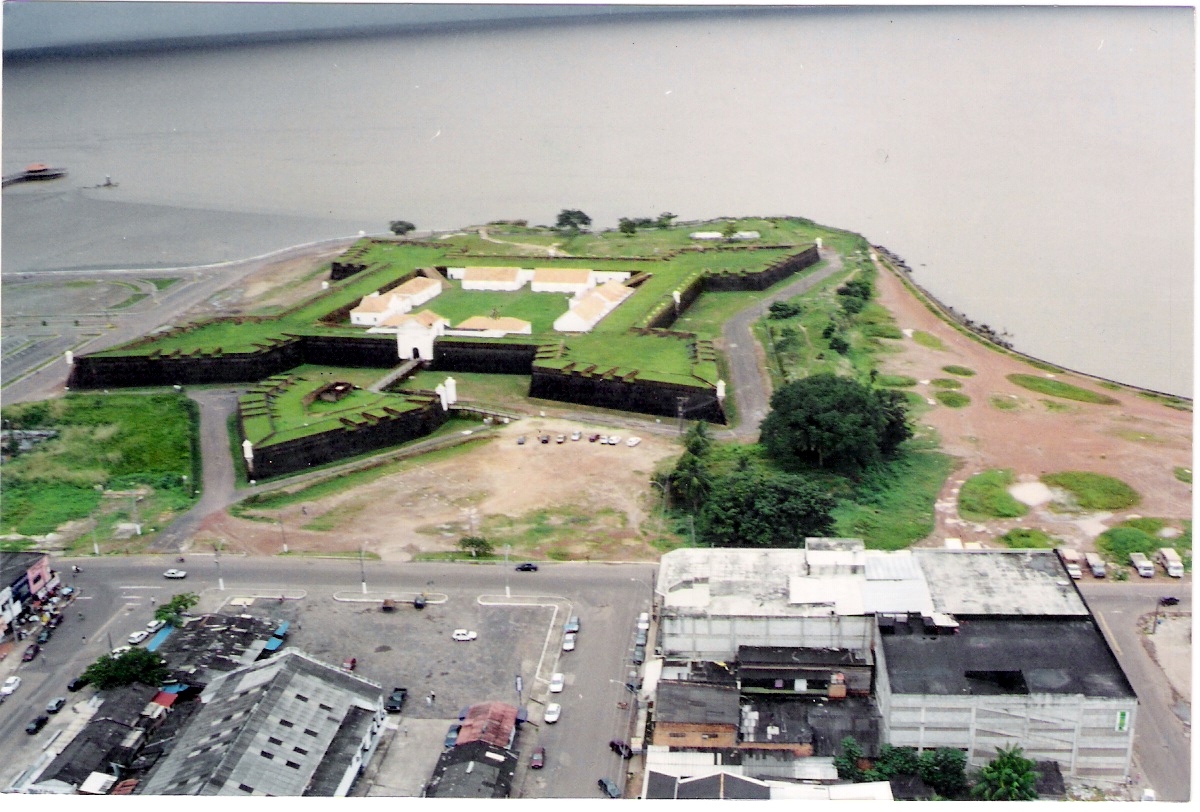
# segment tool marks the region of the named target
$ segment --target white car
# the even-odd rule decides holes
[[[637,437],[630,437],[626,442],[627,447],[634,447],[638,445],[641,441],[641,439]]]
[[[125,646],[121,646],[113,649],[111,653],[112,657],[117,658],[132,650],[132,646],[127,645]]]
[[[462,642],[473,641],[478,637],[477,632],[464,629],[457,629],[452,634],[452,639],[455,641]]]
[[[14,693],[19,687],[21,683],[21,678],[18,676],[9,676],[4,682],[2,687],[0,687],[0,696],[8,696]]]
[[[551,678],[549,686],[549,692],[554,693],[558,693],[563,691],[565,683],[565,678],[563,673],[554,673]]]
[[[570,633],[565,635],[563,640],[562,649],[565,652],[573,651],[576,646],[576,635]]]
[[[582,435],[581,431],[574,431],[570,436],[571,441],[578,441],[581,439]]]
[[[618,436],[614,435],[608,438],[608,445],[619,445],[622,439]]]
[[[154,620],[146,624],[146,631],[152,633],[157,632],[165,626],[165,621],[159,620]]]
[[[131,645],[136,645],[141,643],[150,637],[150,632],[143,630],[132,633],[128,638],[128,643]]]
[[[163,576],[168,579],[185,579],[187,574],[185,571],[174,569],[169,569],[163,573]]]
[[[544,721],[549,724],[557,722],[561,715],[561,705],[555,703],[549,703],[546,707],[544,715]]]

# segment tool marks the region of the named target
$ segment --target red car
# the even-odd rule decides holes
[[[531,755],[529,765],[531,769],[540,769],[544,767],[545,759],[545,747],[537,747]]]
[[[25,650],[22,656],[22,662],[29,662],[36,658],[40,651],[41,647],[36,643],[28,646]]]

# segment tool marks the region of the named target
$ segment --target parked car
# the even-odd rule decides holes
[[[47,644],[52,635],[52,631],[48,628],[43,628],[43,629],[36,638],[36,642],[41,645]]]
[[[641,441],[641,439],[637,437],[630,437],[626,442],[627,447],[636,447]]]
[[[551,441],[549,435],[544,434],[539,436],[539,441],[543,444],[547,444]]]
[[[477,632],[464,629],[456,629],[452,634],[452,640],[459,642],[466,642],[475,640],[478,637]]]
[[[456,723],[451,724],[444,740],[444,748],[448,749],[455,746],[457,742],[458,735],[462,725],[456,722]]]
[[[579,441],[582,437],[582,433],[578,430],[574,432],[570,435],[571,441]]]
[[[45,715],[39,715],[28,724],[25,729],[25,733],[32,735],[36,734],[42,730],[49,721],[49,717]]]
[[[355,657],[345,658],[342,667],[345,671],[351,672],[356,669],[357,661]]]
[[[67,686],[67,690],[70,692],[76,692],[87,686],[90,682],[81,676],[70,681]]]
[[[637,665],[640,665],[644,663],[646,654],[646,649],[644,645],[635,646],[635,648],[632,657],[632,662]]]
[[[51,700],[46,707],[46,712],[49,714],[56,714],[66,705],[66,697],[58,697]]]
[[[544,714],[544,722],[548,724],[556,723],[560,718],[562,709],[560,704],[556,703],[551,703],[546,706]]]
[[[647,643],[648,635],[648,631],[640,629],[636,631],[635,642],[635,646],[645,646]]]
[[[524,445],[527,441],[526,435],[519,435],[516,441],[518,445]]]
[[[607,778],[602,778],[598,780],[598,786],[608,797],[616,799],[621,797],[621,790],[615,782]]]
[[[553,673],[549,685],[549,693],[558,693],[563,691],[565,684],[565,678],[564,673]]]
[[[650,626],[650,613],[641,613],[638,618],[637,625],[637,630],[648,630]]]
[[[186,571],[175,569],[169,569],[163,573],[163,576],[168,579],[182,579],[186,578]]]
[[[520,564],[515,567],[515,571],[526,572],[537,572],[539,567],[535,564],[530,562],[526,562]]]
[[[140,644],[150,637],[150,633],[144,630],[140,630],[133,633],[128,637],[128,643],[132,645]]]
[[[555,441],[558,444],[563,444],[566,440],[566,436],[562,434],[558,434]]]
[[[29,645],[25,650],[22,656],[22,662],[29,662],[35,659],[40,652],[41,648],[38,644],[34,643]]]
[[[167,624],[162,620],[153,620],[146,624],[146,631],[152,634],[162,629]]]
[[[580,620],[578,616],[571,616],[564,625],[564,633],[578,633],[580,630]]]
[[[426,606],[427,600],[425,595],[421,594],[414,598],[413,603],[414,608],[420,610]]]
[[[381,604],[381,611],[386,612],[394,612],[396,607],[395,604],[395,600],[391,598],[384,598]]]
[[[632,747],[626,742],[622,740],[614,740],[609,741],[609,747],[616,753],[620,755],[624,759],[631,759],[633,755]]]
[[[598,434],[593,434],[588,437],[588,441],[593,443],[598,441],[601,435]]]
[[[544,747],[537,747],[531,754],[529,765],[530,769],[541,769],[544,767],[546,754]]]
[[[112,649],[111,656],[115,658],[118,658],[132,650],[132,646],[126,645]]]
[[[576,646],[576,636],[573,632],[565,635],[563,640],[562,649],[565,652],[573,651]]]
[[[394,687],[391,692],[385,703],[385,711],[389,713],[400,713],[408,695],[408,690],[403,687]]]
[[[0,688],[0,696],[7,696],[12,694],[21,686],[21,677],[13,675],[7,678]]]
[[[619,445],[621,441],[621,437],[615,435],[608,438],[608,445]]]

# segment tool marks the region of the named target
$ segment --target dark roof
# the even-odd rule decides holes
[[[135,684],[105,692],[104,701],[92,719],[49,765],[39,778],[39,782],[57,780],[77,787],[93,772],[112,773],[110,762],[126,763],[136,754],[121,746],[130,733],[138,729],[142,721],[141,712],[158,689]]]
[[[2,552],[0,556],[0,588],[8,587],[25,575],[26,571],[46,555],[45,553],[25,552]]]
[[[348,709],[333,739],[325,750],[323,757],[304,791],[304,796],[330,797],[334,795],[346,773],[348,765],[359,752],[366,734],[375,717],[375,713],[363,708],[355,706]]]
[[[518,711],[517,707],[501,702],[493,701],[472,705],[467,708],[465,715],[461,717],[462,724],[457,742],[463,744],[475,741],[483,741],[501,748],[509,748],[514,740]]]
[[[740,719],[738,695],[737,689],[732,687],[690,682],[662,680],[659,684],[655,705],[655,720],[660,722],[737,725]]]
[[[649,800],[674,799],[678,779],[674,776],[654,771],[650,771],[646,786],[644,799]]]
[[[770,799],[770,787],[758,781],[722,772],[707,776],[679,779],[676,791],[676,799],[724,799],[741,800]]]
[[[838,754],[840,741],[847,736],[853,736],[862,747],[867,756],[875,756],[880,739],[880,714],[872,699],[864,697],[848,697],[836,700],[787,699],[764,699],[755,701],[747,718],[753,726],[751,730],[743,728],[741,734],[743,743],[761,743],[812,744],[814,756],[833,756]]]
[[[1036,761],[1035,766],[1035,771],[1038,775],[1035,787],[1040,800],[1060,800],[1066,797],[1065,782],[1058,763],[1054,761]]]
[[[957,635],[924,635],[920,627],[897,623],[895,634],[881,636],[891,690],[895,694],[962,695],[1029,694],[1070,694],[1114,698],[1134,698],[1134,693],[1112,652],[1091,618],[961,618]]]
[[[506,798],[510,796],[517,762],[517,754],[480,741],[476,741],[454,747],[446,751],[440,756],[424,794],[429,797],[462,798]]]
[[[739,668],[753,667],[757,665],[777,666],[782,665],[802,667],[807,666],[869,666],[868,662],[853,651],[845,649],[783,647],[748,646],[739,646],[738,653]]]

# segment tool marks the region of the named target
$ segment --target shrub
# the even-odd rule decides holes
[[[789,302],[776,302],[771,304],[768,310],[769,318],[776,320],[792,318],[803,314],[803,308],[799,303]]]
[[[947,373],[966,377],[973,376],[976,374],[974,370],[960,365],[950,365],[942,367],[942,370]]]
[[[935,398],[944,405],[953,408],[960,408],[964,407],[970,403],[970,397],[959,392],[939,390],[934,394]]]
[[[1056,546],[1057,540],[1043,531],[1035,528],[1013,528],[998,539],[1008,547],[1015,549],[1050,549]]]
[[[1125,483],[1115,478],[1090,472],[1069,471],[1044,475],[1040,478],[1045,484],[1061,488],[1071,493],[1076,499],[1081,508],[1088,510],[1120,510],[1137,504],[1140,499],[1140,495]]]
[[[1096,539],[1096,548],[1113,560],[1119,563],[1127,563],[1130,553],[1139,552],[1151,556],[1163,544],[1160,540],[1138,529],[1130,527],[1117,527],[1107,530]]]
[[[951,379],[941,378],[930,380],[930,385],[936,388],[945,389],[960,389],[962,385],[959,381]]]
[[[1013,471],[1009,469],[994,469],[979,473],[969,478],[961,487],[958,498],[958,512],[964,518],[975,520],[993,518],[1013,518],[1025,515],[1028,508],[1008,493],[1007,488],[1013,483]]]

